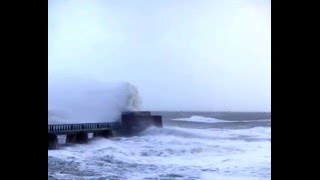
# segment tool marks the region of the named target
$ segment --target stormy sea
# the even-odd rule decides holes
[[[61,144],[60,148],[56,150],[48,150],[48,179],[76,180],[168,180],[271,180],[271,113],[241,112],[152,112],[152,114],[163,115],[164,127],[160,128],[151,127],[137,136],[132,137],[94,138],[87,144],[76,145],[66,144]],[[64,136],[59,136],[59,141],[64,142]]]

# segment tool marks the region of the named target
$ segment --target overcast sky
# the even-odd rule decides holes
[[[218,111],[270,111],[271,107],[271,5],[270,0],[110,0],[49,0],[48,48],[49,54],[49,77],[62,76],[72,76],[87,77],[109,81],[127,81],[133,84],[139,89],[144,110],[185,110]]]

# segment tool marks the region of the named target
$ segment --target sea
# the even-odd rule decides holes
[[[191,112],[179,111],[171,112],[157,111],[151,113],[155,115],[162,115],[164,124],[163,128],[152,127],[133,137],[91,138],[88,144],[64,144],[65,136],[59,136],[60,148],[55,150],[48,150],[48,180],[271,180],[271,112]]]

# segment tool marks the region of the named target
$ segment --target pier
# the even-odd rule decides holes
[[[68,124],[48,124],[48,149],[57,149],[59,146],[58,139],[58,135],[66,135],[66,143],[73,143],[80,144],[87,143],[89,139],[88,137],[88,133],[93,133],[93,137],[102,137],[106,138],[116,136],[131,136],[138,135],[139,133],[152,126],[159,127],[163,127],[162,120],[162,116],[156,115],[151,115],[151,113],[147,111],[137,111],[133,112],[123,112],[119,121],[114,122],[96,123],[90,123]]]

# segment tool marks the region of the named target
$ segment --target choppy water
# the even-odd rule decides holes
[[[180,115],[176,116],[164,114],[165,127],[161,129],[155,128],[150,128],[138,136],[126,138],[96,139],[92,140],[89,144],[81,145],[64,146],[58,150],[48,151],[48,179],[81,179],[144,180],[195,180],[199,179],[208,180],[249,179],[271,179],[271,120],[261,120],[262,118],[254,118],[249,120],[245,120],[239,116],[240,121],[234,119],[222,122],[202,122],[203,118],[198,116],[191,118],[192,122],[186,121],[189,119],[172,121],[171,119],[180,118],[185,118]]]

